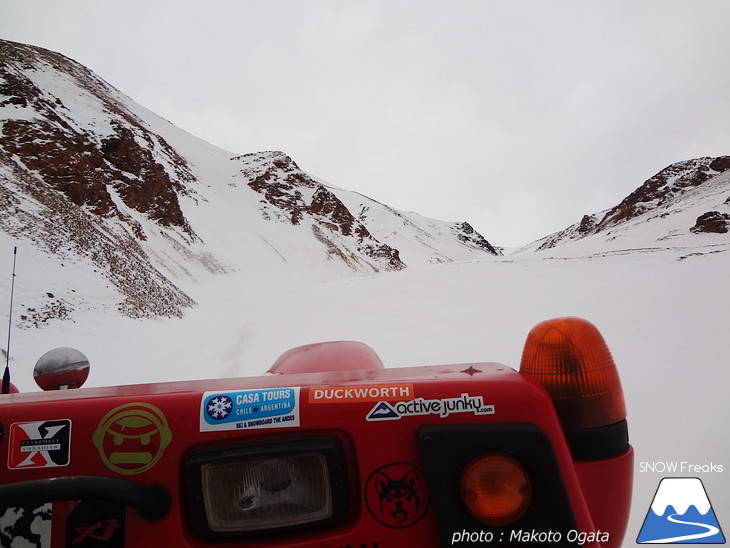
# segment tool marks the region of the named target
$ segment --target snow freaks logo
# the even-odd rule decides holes
[[[707,544],[725,544],[725,539],[701,480],[697,478],[663,478],[660,483],[637,539],[637,543],[663,544],[678,543]]]

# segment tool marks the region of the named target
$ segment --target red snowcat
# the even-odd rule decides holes
[[[45,392],[0,394],[0,542],[1,546],[104,547],[218,547],[353,548],[557,546],[619,547],[625,534],[631,496],[634,452],[628,442],[625,405],[617,370],[602,336],[592,324],[579,318],[560,318],[539,323],[527,336],[519,371],[490,362],[386,369],[374,351],[360,342],[328,342],[299,347],[285,352],[265,375],[256,377],[79,389],[89,372],[82,354],[60,348],[36,366],[35,377]]]

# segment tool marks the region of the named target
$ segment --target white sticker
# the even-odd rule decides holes
[[[299,387],[283,387],[224,392],[207,392],[202,395],[200,417],[200,431],[244,430],[269,428],[296,427],[300,426],[299,405]]]
[[[470,412],[476,415],[490,415],[495,413],[495,405],[485,405],[482,396],[471,396],[467,393],[463,393],[460,397],[428,400],[421,398],[391,404],[383,401],[377,403],[366,416],[367,421],[397,420],[403,417],[412,416],[439,415],[442,419],[454,413],[466,413]]]

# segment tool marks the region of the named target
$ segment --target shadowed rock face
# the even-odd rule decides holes
[[[198,240],[179,207],[178,195],[190,192],[188,185],[194,178],[186,162],[160,136],[155,134],[122,105],[117,92],[76,62],[54,52],[7,41],[0,41],[0,104],[3,114],[0,124],[0,162],[5,174],[0,177],[0,228],[12,236],[21,236],[64,261],[82,257],[90,261],[125,297],[118,307],[124,314],[134,317],[157,316],[180,316],[194,301],[154,268],[139,243],[147,238],[141,224],[119,209],[121,205],[143,214],[161,227],[172,228],[189,241]],[[93,102],[98,119],[84,125],[65,104],[63,100]]]
[[[607,231],[641,215],[661,208],[665,208],[676,202],[689,192],[716,178],[717,176],[730,171],[730,155],[713,158],[707,157],[684,161],[670,165],[646,181],[617,205],[606,212],[584,216],[580,222],[543,239],[537,250],[542,250],[552,248],[564,242]],[[700,216],[694,227],[683,227],[694,233],[707,232],[726,232],[726,213],[711,211]],[[725,203],[730,203],[730,196]]]
[[[695,225],[691,228],[692,232],[699,233],[727,233],[730,226],[730,214],[724,214],[717,211],[711,211],[699,216]]]
[[[713,176],[726,171],[730,169],[730,155],[714,158],[701,158],[676,163],[669,166],[650,178],[615,207],[608,211],[604,217],[596,226],[593,232],[599,232],[664,204],[673,199],[688,189],[699,186]]]
[[[456,234],[458,239],[465,243],[473,245],[482,249],[492,255],[500,255],[501,253],[494,248],[488,241],[467,222],[463,222],[459,223],[455,223],[453,229]]]
[[[50,51],[0,40],[0,96],[5,96],[0,105],[14,105],[27,111],[27,120],[22,117],[5,121],[2,128],[2,146],[7,153],[28,170],[39,174],[39,184],[46,184],[66,195],[75,205],[87,207],[97,215],[120,215],[109,191],[116,191],[126,206],[147,215],[164,226],[176,226],[193,235],[180,208],[177,192],[184,192],[184,184],[194,179],[187,164],[160,136],[152,134],[131,113],[124,111],[93,74],[71,60]],[[29,76],[38,71],[47,70],[49,66],[65,75],[79,88],[92,94],[106,112],[114,116],[113,133],[104,137],[81,128],[65,115],[68,110],[61,99],[38,87]],[[163,156],[173,168],[172,176],[154,156]]]
[[[296,226],[306,221],[312,223],[312,233],[327,248],[329,253],[355,267],[359,260],[335,241],[328,233],[341,236],[352,242],[359,253],[365,256],[370,268],[376,271],[383,270],[400,270],[406,266],[400,259],[398,250],[378,241],[335,194],[303,172],[291,158],[280,151],[254,153],[236,158],[248,160],[248,166],[241,172],[249,181],[248,186],[262,195],[268,207],[264,209],[264,216],[283,216]],[[308,201],[305,197],[305,193],[312,196]]]

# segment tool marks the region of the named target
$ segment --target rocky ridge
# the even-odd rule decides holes
[[[98,287],[109,283],[119,296],[115,306],[125,317],[181,317],[195,302],[188,289],[200,283],[200,273],[219,274],[249,267],[266,268],[284,264],[295,272],[300,262],[313,269],[323,257],[335,275],[370,274],[382,271],[395,271],[424,262],[445,262],[498,254],[468,223],[446,223],[396,211],[361,195],[349,202],[355,194],[323,183],[305,173],[284,152],[260,152],[236,156],[187,134],[138,105],[83,66],[56,52],[0,39],[0,241],[31,245],[51,271],[71,264],[95,277]],[[28,325],[37,325],[52,317],[71,319],[79,299],[47,287],[40,287],[23,314]],[[378,210],[376,217],[362,214],[365,210]],[[223,192],[226,180],[234,193]],[[65,277],[62,269],[49,278]]]
[[[712,191],[713,197],[703,207],[716,207],[717,209],[706,209],[693,218],[693,224],[689,224],[682,229],[675,229],[668,235],[673,237],[682,231],[693,234],[708,233],[726,233],[730,225],[730,194],[724,199],[722,191],[725,187],[730,193],[730,156],[705,157],[678,162],[665,168],[647,180],[639,187],[614,207],[602,212],[584,215],[580,221],[529,246],[538,251],[553,248],[564,243],[600,234],[609,235],[616,229],[635,221],[665,218],[683,209],[676,204],[693,200]]]
[[[19,240],[30,240],[39,248],[61,260],[73,261],[80,257],[87,259],[114,284],[123,297],[117,307],[123,314],[133,317],[158,316],[180,316],[194,301],[151,265],[140,244],[146,237],[142,224],[127,213],[132,210],[145,214],[162,226],[174,228],[187,239],[196,239],[180,210],[177,196],[193,178],[185,161],[160,138],[151,134],[136,117],[117,101],[109,87],[86,69],[62,55],[46,50],[0,40],[0,128],[2,136],[0,142],[0,229]],[[93,102],[106,123],[104,133],[94,129],[75,118],[73,107],[67,107],[62,96],[71,100]],[[154,157],[165,158],[165,167]],[[43,87],[39,83],[48,80],[50,85]]]
[[[297,225],[309,222],[313,234],[327,249],[329,253],[357,269],[364,261],[375,271],[384,270],[401,270],[407,266],[399,258],[399,251],[384,243],[379,242],[332,191],[302,171],[291,158],[281,151],[252,153],[234,158],[246,162],[246,167],[239,171],[247,182],[247,186],[261,195],[262,214],[268,219],[276,218]],[[347,240],[350,245],[341,245],[341,240]],[[358,253],[350,252],[353,247]]]

